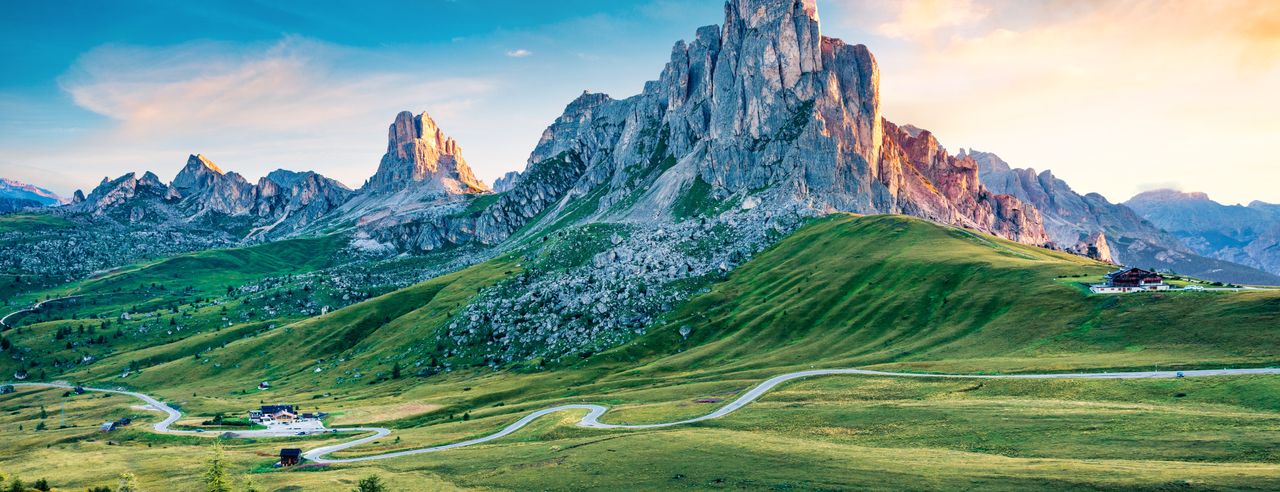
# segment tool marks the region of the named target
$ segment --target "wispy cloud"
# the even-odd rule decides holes
[[[155,166],[163,172],[177,167],[148,161],[163,154],[164,162],[179,162],[189,152],[201,152],[253,177],[276,167],[312,168],[354,185],[373,172],[379,150],[385,145],[385,129],[398,110],[428,111],[442,123],[458,118],[496,86],[493,81],[478,78],[426,77],[412,71],[388,72],[368,66],[369,53],[290,36],[272,44],[252,46],[199,42],[161,48],[106,45],[86,53],[58,82],[79,106],[108,118],[107,123],[83,136],[80,145],[70,149],[44,149],[52,154],[27,156],[28,165],[40,166],[40,159],[57,159],[64,163],[96,159],[135,159],[135,166]]]
[[[521,58],[530,56],[534,53],[526,49],[514,49],[506,52],[506,56],[516,58]]]
[[[971,0],[911,0],[898,3],[895,14],[893,18],[876,26],[877,31],[886,36],[897,38],[924,38],[943,28],[973,24],[987,17],[989,10],[987,6],[978,4]]]

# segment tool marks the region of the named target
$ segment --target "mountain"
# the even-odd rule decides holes
[[[488,187],[477,179],[461,155],[461,148],[453,138],[444,134],[431,117],[424,112],[416,116],[407,111],[399,113],[389,129],[388,146],[376,172],[369,180],[362,191],[382,193],[393,192],[416,187],[453,194],[471,193],[488,191]]]
[[[106,179],[86,197],[68,206],[66,211],[100,218],[104,217],[131,224],[147,224],[181,229],[191,225],[229,233],[238,239],[261,237],[282,237],[298,232],[347,201],[354,193],[342,184],[313,172],[274,171],[253,185],[236,172],[225,172],[203,155],[191,155],[184,166],[170,184],[164,185],[154,173],[147,172],[139,179],[133,172],[114,180]]]
[[[49,190],[15,180],[0,178],[0,213],[6,213],[23,210],[57,205],[65,202],[65,200]]]
[[[53,205],[65,202],[65,200],[53,192],[36,186],[18,181],[5,178],[0,178],[0,198],[26,199],[38,202],[45,206]]]
[[[169,187],[160,181],[159,177],[148,171],[140,177],[135,173],[131,172],[113,180],[106,178],[81,201],[66,208],[70,212],[81,212],[96,217],[109,217],[123,223],[137,223],[142,221],[159,222],[178,218],[179,213],[170,205],[174,198]]]
[[[1198,192],[1186,192],[1165,189],[1142,192],[1125,203],[1144,217],[1182,239],[1191,249],[1200,254],[1257,268],[1280,275],[1280,206],[1256,201],[1247,206],[1221,204]]]
[[[388,130],[388,145],[376,172],[353,197],[323,220],[325,224],[340,227],[354,226],[355,243],[379,250],[387,249],[427,251],[470,241],[473,224],[469,219],[458,220],[455,216],[465,210],[472,201],[491,195],[488,187],[476,177],[463,157],[460,144],[444,133],[427,113],[414,114],[405,110],[398,114]]]
[[[0,197],[0,214],[37,209],[46,206],[39,201],[22,198],[8,198]]]
[[[1057,246],[1087,256],[1091,247],[1099,253],[1097,258],[1122,264],[1170,270],[1199,277],[1226,282],[1280,284],[1280,277],[1260,270],[1256,266],[1194,251],[1185,244],[1183,238],[1167,232],[1157,223],[1145,219],[1127,204],[1113,204],[1097,193],[1078,194],[1067,183],[1046,170],[1038,173],[1032,168],[1014,168],[994,153],[968,149],[960,152],[978,163],[981,181],[994,192],[1011,194],[1036,207],[1042,215],[1046,232]],[[1109,259],[1101,254],[1104,245],[1109,254]]]
[[[254,207],[259,190],[240,175],[233,172],[227,174],[202,155],[190,155],[186,164],[171,183],[171,195],[182,202],[182,206],[192,215],[208,212],[214,212],[234,216],[248,214]]]
[[[990,192],[980,182],[974,160],[949,154],[931,134],[902,131],[882,117],[879,106],[879,72],[868,48],[821,36],[815,3],[811,0],[792,2],[741,0],[726,3],[724,25],[701,27],[691,42],[678,41],[658,79],[645,84],[643,93],[621,100],[585,91],[545,130],[516,183],[473,218],[450,217],[422,230],[449,231],[454,237],[436,237],[427,243],[450,243],[469,233],[484,244],[496,244],[523,230],[526,234],[567,223],[597,221],[652,224],[710,213],[711,209],[764,207],[765,214],[803,212],[905,213],[944,223],[972,228],[1033,245],[1048,242],[1038,211],[1014,197]]]

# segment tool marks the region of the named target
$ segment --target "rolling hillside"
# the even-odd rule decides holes
[[[902,216],[834,216],[818,219],[758,255],[659,321],[648,333],[610,351],[545,366],[518,364],[498,370],[454,362],[428,341],[486,287],[517,276],[535,262],[526,255],[509,255],[315,317],[238,324],[105,359],[61,378],[133,387],[162,395],[192,415],[192,424],[220,412],[235,414],[262,401],[290,401],[334,413],[343,425],[378,425],[394,429],[395,437],[343,453],[347,457],[426,446],[487,434],[536,408],[578,401],[612,405],[609,422],[659,422],[702,414],[752,384],[791,368],[858,366],[972,373],[1275,364],[1280,291],[1139,294],[1119,297],[1090,295],[1076,282],[1109,269],[1108,265]],[[1230,488],[1267,488],[1276,469],[1269,444],[1277,431],[1274,411],[1280,384],[1268,377],[1233,377],[1210,381],[916,382],[874,377],[820,379],[787,386],[729,418],[695,426],[607,435],[564,425],[570,417],[548,419],[494,444],[447,453],[297,474],[272,471],[263,463],[279,442],[232,442],[232,458],[239,468],[259,470],[258,483],[323,485],[375,470],[402,487],[424,482],[443,487],[602,486],[623,478],[637,488],[731,484],[744,487],[894,487],[913,482],[929,489],[964,479],[988,488],[1160,487],[1184,479]],[[71,428],[23,437],[21,449],[41,449],[38,463],[0,452],[0,463],[30,476],[87,451],[108,459],[118,452],[134,453],[131,468],[145,470],[152,486],[177,481],[197,463],[168,468],[174,453],[203,453],[204,440],[159,438],[138,430],[121,435],[119,448],[97,448],[88,429]],[[831,460],[876,463],[841,475],[821,464]],[[125,379],[117,377],[131,359],[154,358],[156,363]],[[10,416],[1,425],[35,425],[34,406]],[[102,481],[93,472],[68,477],[76,487]],[[72,420],[121,411],[100,405]],[[52,329],[59,321],[26,326],[27,333]],[[605,442],[616,456],[603,460],[595,443]],[[496,459],[507,463],[496,476],[484,464]],[[260,379],[273,381],[268,392],[251,389]],[[407,362],[418,357],[439,362],[420,366]],[[645,462],[653,466],[621,467],[620,462]],[[1006,473],[987,473],[997,461]]]
[[[729,279],[675,311],[663,331],[620,350],[612,356],[636,358],[665,346],[683,346],[682,353],[655,362],[643,370],[687,370],[692,367],[722,370],[816,364],[849,366],[864,365],[960,372],[1050,370],[1222,364],[1267,364],[1279,362],[1280,322],[1280,290],[1232,293],[1176,292],[1122,296],[1088,295],[1076,275],[1094,277],[1114,267],[1075,256],[1027,246],[907,217],[835,215],[813,223],[733,272]],[[689,328],[688,340],[680,341],[679,327]]]

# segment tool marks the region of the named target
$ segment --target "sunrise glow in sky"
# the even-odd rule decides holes
[[[676,39],[689,39],[697,26],[722,22],[722,3],[716,0],[506,2],[470,0],[385,3],[372,7],[336,2],[28,2],[7,4],[0,27],[0,175],[68,193],[129,171],[151,170],[170,180],[192,152],[254,179],[276,168],[318,171],[356,188],[373,172],[385,147],[386,128],[399,110],[428,111],[460,144],[477,174],[488,182],[508,170],[520,170],[543,129],[584,88],[626,98],[658,75]],[[1202,191],[1225,203],[1280,200],[1280,160],[1273,148],[1280,136],[1280,1],[1142,1],[818,0],[825,35],[868,45],[880,63],[883,113],[891,120],[929,128],[953,152],[963,147],[995,152],[1017,167],[1049,168],[1081,192],[1099,191],[1114,202],[1159,186]]]

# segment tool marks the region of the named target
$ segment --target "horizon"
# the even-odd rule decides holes
[[[385,147],[386,128],[400,110],[429,113],[458,142],[477,175],[487,183],[509,171],[521,171],[542,130],[584,89],[621,99],[633,95],[658,74],[676,40],[689,40],[697,26],[722,23],[722,1],[653,0],[601,4],[580,1],[539,8],[501,2],[437,2],[385,5],[361,15],[338,6],[155,5],[142,1],[64,11],[48,5],[21,5],[4,21],[3,56],[12,66],[0,83],[0,175],[69,196],[77,188],[87,193],[103,178],[151,170],[168,183],[191,154],[203,154],[224,169],[254,180],[277,168],[318,172],[356,189],[372,174]],[[1280,124],[1265,117],[1280,109],[1280,103],[1248,97],[1280,79],[1280,7],[1259,1],[1078,4],[1066,2],[912,1],[888,4],[843,0],[818,3],[824,35],[868,45],[880,65],[882,111],[889,120],[930,129],[952,154],[963,147],[996,153],[1016,167],[1050,170],[1081,193],[1098,192],[1116,204],[1154,188],[1203,193],[1221,203],[1280,202],[1267,145]],[[1182,66],[1208,67],[1189,75]],[[191,36],[190,22],[205,24]]]

